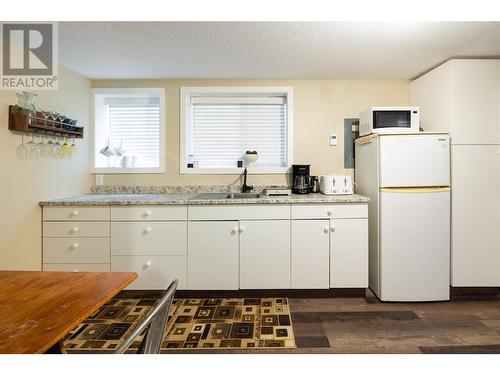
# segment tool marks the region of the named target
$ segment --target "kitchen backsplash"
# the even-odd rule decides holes
[[[191,185],[169,186],[133,186],[115,185],[91,186],[90,192],[94,194],[191,194],[202,193],[225,192],[233,193],[236,192],[241,192],[241,186],[232,184],[234,185]],[[265,188],[270,186],[255,186],[254,191],[260,193]],[[278,186],[282,188],[287,186]]]

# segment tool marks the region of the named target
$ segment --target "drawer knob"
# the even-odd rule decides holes
[[[147,210],[144,214],[144,217],[148,217],[151,216],[152,213],[151,210]]]
[[[329,228],[327,227],[324,228],[324,233],[329,233]]]
[[[79,229],[78,227],[74,227],[72,230],[72,233],[76,233],[80,230]]]
[[[78,271],[80,270],[77,269],[73,270],[73,272],[80,272]]]
[[[331,216],[333,212],[331,210],[327,210],[327,215],[330,216]]]
[[[70,250],[73,250],[78,248],[79,247],[79,243],[75,243],[70,246]]]
[[[231,234],[235,234],[239,231],[238,230],[237,228],[233,228],[231,231]]]
[[[143,269],[146,269],[150,267],[152,263],[150,262],[152,261],[149,261],[145,263],[143,267]]]
[[[244,225],[243,227],[242,225],[239,229],[239,233],[243,233],[245,229]]]
[[[151,227],[146,227],[146,229],[144,231],[145,234],[149,233],[153,230],[152,229]]]
[[[74,210],[71,214],[71,216],[76,216],[80,213],[79,212],[78,210]]]
[[[331,231],[335,231],[336,227],[335,225],[331,225],[330,229]]]

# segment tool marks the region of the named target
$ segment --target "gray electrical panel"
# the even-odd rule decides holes
[[[355,165],[354,162],[355,158],[354,147],[354,141],[359,135],[359,118],[348,118],[344,120],[344,169],[353,169]]]

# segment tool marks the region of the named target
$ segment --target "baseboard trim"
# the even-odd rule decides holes
[[[476,300],[500,300],[500,287],[450,287],[450,300],[453,301]]]
[[[366,295],[366,288],[332,288],[330,289],[262,289],[240,290],[176,290],[175,298],[273,298],[277,297],[298,298],[364,298]],[[117,295],[122,298],[160,298],[165,292],[161,290],[124,290]]]

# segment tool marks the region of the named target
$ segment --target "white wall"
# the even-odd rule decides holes
[[[88,134],[88,124],[90,108],[90,80],[60,66],[59,71],[59,89],[55,91],[39,91],[37,101],[66,108],[69,116],[78,119],[80,124],[86,126],[84,140],[77,140],[79,154],[71,160],[18,160],[16,156],[16,148],[21,142],[21,135],[15,134],[8,130],[8,106],[16,103],[17,99],[14,91],[0,91],[0,270],[41,270],[41,210],[37,202],[46,199],[88,192],[90,185],[90,176],[88,172],[89,147]]]
[[[238,175],[183,175],[179,174],[180,87],[185,86],[292,86],[294,91],[293,98],[294,137],[293,160],[295,164],[311,164],[311,174],[318,175],[334,172],[341,173],[353,171],[344,169],[344,149],[343,144],[344,118],[357,118],[360,112],[371,106],[409,105],[409,81],[405,80],[117,80],[101,81],[92,82],[94,88],[129,87],[164,87],[166,91],[166,172],[159,174],[121,174],[105,175],[104,180],[105,185],[163,185],[224,184],[241,183]],[[286,174],[251,175],[248,183],[257,185],[282,184],[290,183]],[[338,146],[329,146],[329,136],[332,132],[338,135]]]

